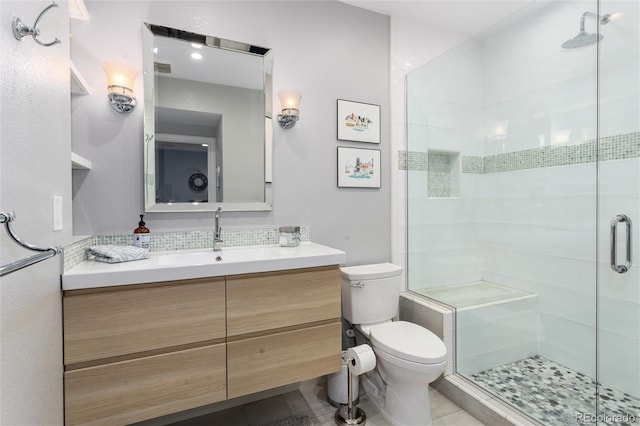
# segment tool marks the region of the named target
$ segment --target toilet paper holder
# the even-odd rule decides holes
[[[371,347],[365,344],[347,350],[347,357],[346,361],[347,369],[347,405],[339,408],[335,414],[335,421],[338,426],[357,425],[366,425],[366,413],[361,408],[353,406],[353,370],[356,369],[355,374],[359,375],[371,370],[375,367],[375,356],[373,359],[373,364],[370,363],[366,366],[359,364],[363,361],[362,354],[367,352],[372,355],[372,351]]]
[[[359,407],[353,405],[352,385],[352,367],[354,359],[349,357],[346,361],[348,370],[347,379],[347,396],[348,403],[346,406],[342,406],[335,412],[335,420],[336,424],[341,426],[354,425],[366,425],[366,413]]]

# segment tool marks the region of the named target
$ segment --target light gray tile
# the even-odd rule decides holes
[[[472,395],[468,394],[458,387],[446,380],[441,380],[434,384],[437,390],[465,411],[474,417],[481,420],[481,424],[485,424],[493,426],[513,426],[505,418],[499,414],[494,412],[477,398]]]
[[[433,426],[478,426],[489,425],[493,426],[493,423],[483,423],[464,411],[462,410],[456,412],[440,418],[433,420]]]
[[[414,319],[413,310],[414,302],[410,299],[403,297],[399,297],[399,320],[404,321],[411,322],[415,322]]]
[[[461,410],[461,408],[454,403],[436,390],[430,387],[429,394],[431,406],[432,419],[435,420],[439,418],[444,417],[451,414]]]
[[[439,338],[443,339],[443,317],[441,313],[427,307],[418,303],[414,303],[413,312],[413,316],[414,322],[426,328],[436,334]]]

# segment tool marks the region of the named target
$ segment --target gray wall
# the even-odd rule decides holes
[[[12,35],[10,24],[13,16],[19,17],[29,26],[48,3],[42,2],[2,0],[0,4],[0,20],[3,24],[0,33],[0,122],[0,209],[4,212],[15,210],[17,217],[14,228],[19,237],[32,244],[46,247],[71,243],[71,199],[69,62],[69,24],[66,1],[61,1],[58,9],[51,10],[41,22],[42,40],[48,42],[56,36],[64,43],[48,48],[38,46],[30,36],[19,42]],[[62,338],[59,258],[56,257],[5,276],[0,281],[0,425],[59,425],[63,423]],[[0,264],[4,265],[34,254],[14,244],[2,228],[0,232]],[[63,230],[54,232],[52,228],[52,195],[63,196]]]
[[[302,90],[301,119],[293,129],[285,131],[276,126],[274,133],[273,211],[256,213],[225,212],[222,226],[275,226],[297,224],[312,227],[312,240],[347,251],[347,264],[390,261],[389,50],[389,21],[387,17],[333,1],[261,2],[156,2],[88,1],[91,21],[72,23],[73,41],[72,58],[93,89],[92,95],[73,98],[72,110],[73,149],[94,162],[94,170],[74,174],[74,233],[79,234],[129,233],[134,229],[143,206],[142,164],[143,79],[138,75],[135,90],[140,105],[131,115],[123,116],[111,110],[106,100],[105,78],[101,66],[104,59],[125,61],[142,70],[141,45],[141,27],[143,21],[273,48],[274,54],[274,90],[290,87]],[[382,152],[382,189],[337,189],[336,146],[379,148]],[[336,138],[336,102],[338,98],[381,105],[381,145],[338,142]],[[152,232],[212,229],[213,213],[156,213],[146,215],[145,219]],[[274,95],[274,112],[280,109]]]

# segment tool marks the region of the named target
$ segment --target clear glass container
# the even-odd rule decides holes
[[[279,245],[282,247],[294,247],[299,246],[301,241],[300,230],[300,226],[284,226],[279,228],[280,235],[279,238]]]

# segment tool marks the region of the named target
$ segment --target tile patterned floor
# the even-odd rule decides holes
[[[540,356],[534,356],[516,362],[491,369],[471,376],[471,380],[522,410],[546,426],[586,423],[596,423],[582,420],[595,411],[595,382],[589,377]],[[599,424],[614,425],[640,425],[640,400],[617,390],[601,386],[600,391],[601,411],[603,415]]]
[[[254,402],[176,423],[172,426],[300,426],[314,426],[319,424],[318,420],[306,400],[299,391],[295,391]]]
[[[430,394],[433,426],[483,426],[483,424],[469,414],[437,391],[431,387]],[[321,382],[308,386],[302,386],[300,390],[307,401],[312,408],[321,426],[328,426],[335,425],[334,417],[336,409],[327,402],[326,389],[323,383]],[[366,426],[395,426],[391,422],[387,420],[380,410],[374,403],[364,392],[361,391],[359,407],[365,411],[367,419]]]
[[[337,409],[327,402],[326,387],[323,382],[316,383],[304,382],[298,391],[291,392],[241,406],[184,421],[173,423],[173,426],[328,426],[335,425],[334,416]],[[432,410],[433,426],[483,426],[480,422],[432,388],[430,393]],[[366,412],[368,426],[394,426],[382,414],[375,404],[367,398],[366,394],[361,393],[359,406]]]

